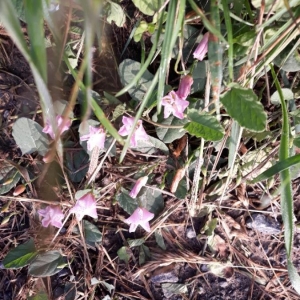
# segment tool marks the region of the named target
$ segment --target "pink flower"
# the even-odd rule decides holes
[[[66,121],[63,120],[65,119],[60,115],[59,114],[56,118],[57,125],[59,134],[61,134],[69,129],[71,125],[71,121],[68,117]],[[47,119],[46,124],[42,131],[49,134],[54,141],[55,137],[55,134],[49,120],[48,121]],[[64,121],[64,123],[63,127],[61,126],[63,122]]]
[[[139,120],[136,127],[135,131],[134,131],[130,140],[130,146],[132,147],[136,147],[137,145],[137,141],[140,140],[148,140],[149,138],[142,125],[142,121],[140,120]],[[134,118],[132,117],[127,117],[123,116],[122,119],[123,125],[118,132],[121,136],[125,136],[130,134],[134,121]]]
[[[208,32],[206,33],[205,33],[202,39],[198,45],[196,49],[193,54],[194,58],[199,59],[197,60],[202,61],[208,51],[208,46],[209,32]]]
[[[188,75],[187,75],[183,77],[182,78],[179,85],[177,92],[176,92],[179,97],[184,100],[185,100],[190,93],[191,87],[193,83],[193,79],[192,76]]]
[[[84,135],[80,137],[80,140],[83,141],[87,141],[87,149],[92,152],[93,148],[98,147],[99,149],[103,149],[104,148],[105,138],[105,134],[106,136],[104,129],[101,127],[98,128],[96,127],[89,126],[89,134]]]
[[[130,224],[129,232],[134,232],[139,224],[141,226],[148,232],[150,232],[150,228],[149,221],[153,219],[155,215],[144,208],[137,208],[130,217],[124,220],[125,223]]]
[[[184,117],[183,113],[185,109],[189,106],[189,102],[183,99],[178,96],[177,92],[173,91],[172,90],[169,94],[162,98],[162,104],[164,107],[164,117],[165,119],[169,117],[171,113],[176,117],[180,119],[183,119]]]
[[[85,214],[95,219],[97,218],[96,203],[94,196],[92,193],[88,193],[79,199],[77,201],[74,207],[70,209],[70,212],[75,214],[78,221],[81,221]]]
[[[64,217],[64,215],[60,208],[57,206],[48,206],[44,209],[42,209],[38,210],[38,214],[44,218],[42,221],[42,226],[44,227],[48,227],[49,225],[50,224],[54,226],[59,228],[62,227],[62,220]]]
[[[136,182],[130,193],[129,192],[130,197],[135,198],[136,198],[137,195],[143,186],[147,183],[148,177],[149,176],[143,176],[145,177],[140,177]]]

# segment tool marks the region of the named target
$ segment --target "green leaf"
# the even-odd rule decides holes
[[[292,100],[294,99],[294,95],[291,89],[287,88],[282,88],[282,93],[285,101],[286,100]],[[272,94],[271,99],[271,103],[275,105],[280,105],[280,99],[278,91],[276,91]]]
[[[118,4],[112,1],[108,0],[109,5],[110,3],[110,8],[109,13],[107,16],[107,22],[111,24],[112,21],[116,22],[115,23],[118,27],[122,27],[125,23],[126,21],[126,17],[124,12],[121,6]]]
[[[139,265],[141,265],[145,263],[146,261],[150,261],[151,259],[151,255],[149,247],[145,246],[147,245],[144,245],[144,244],[140,246],[139,251]]]
[[[148,23],[146,21],[142,20],[139,25],[136,29],[134,33],[134,34],[133,38],[135,42],[139,42],[141,39],[143,35],[143,33],[147,31],[148,29]]]
[[[53,104],[54,110],[57,116],[58,115],[64,115],[64,112],[67,107],[69,103],[68,101],[61,99],[59,99],[53,102]],[[74,114],[73,111],[70,111],[68,115],[69,118],[74,118]]]
[[[160,6],[159,3],[161,2],[158,0],[133,0],[134,5],[144,14],[151,16],[152,16],[159,10]]]
[[[300,293],[300,277],[298,273],[296,268],[294,266],[290,259],[288,259],[287,265],[288,269],[288,273],[290,278],[291,283],[293,287],[299,295]]]
[[[131,250],[127,247],[124,246],[120,248],[117,252],[119,259],[125,261],[127,263],[128,263],[131,255]]]
[[[36,294],[36,295],[28,297],[28,300],[48,300],[48,296],[45,292],[41,291]]]
[[[193,73],[193,77],[194,81],[192,86],[191,89],[191,94],[199,91],[203,91],[205,87],[206,81],[206,75],[207,69],[206,64],[207,66],[207,61],[199,61],[194,69]]]
[[[29,241],[23,244],[19,245],[15,248],[8,252],[8,253],[4,259],[3,262],[4,267],[8,269],[14,269],[21,268],[29,264],[32,260],[37,254],[33,239],[30,239]]]
[[[140,204],[141,202],[141,206],[145,208],[149,211],[157,215],[162,212],[162,211],[164,207],[164,200],[160,191],[155,190],[151,188],[144,187],[141,189],[140,196],[138,197]]]
[[[66,165],[68,174],[72,182],[76,183],[81,181],[85,176],[88,170],[89,155],[82,149],[83,150],[71,152],[73,151],[67,151],[65,155],[66,155]]]
[[[141,64],[139,62],[129,59],[125,59],[119,66],[119,71],[120,79],[123,85],[125,86],[129,84],[135,77],[141,68]],[[154,77],[148,70],[146,70],[138,82],[138,85],[133,87],[128,90],[128,92],[133,99],[139,101],[143,100],[143,98],[145,94],[149,88]]]
[[[264,130],[266,126],[267,115],[264,111],[263,106],[260,102],[257,101],[257,97],[254,92],[250,89],[246,89],[239,86],[235,84],[232,88],[220,97],[222,103],[226,109],[228,114],[240,124],[241,126],[253,131],[259,132]]]
[[[272,0],[266,0],[264,6],[265,4],[265,11],[269,11],[272,7],[272,11],[277,11],[285,7],[284,1],[276,1],[274,6],[274,1]],[[252,5],[256,8],[259,9],[260,9],[262,4],[261,1],[262,0],[251,0]]]
[[[181,138],[186,132],[186,130],[177,128],[175,129],[171,128],[167,128],[156,126],[156,133],[159,139],[163,141],[165,143],[170,143],[177,139]],[[160,124],[170,126],[168,125],[174,126],[178,126],[186,124],[188,122],[186,118],[182,120],[178,118],[177,118],[172,115],[166,119],[159,121]]]
[[[137,141],[137,145],[134,149],[143,153],[152,154],[157,152],[156,148],[157,149],[158,149],[164,153],[164,154],[168,154],[169,152],[169,150],[167,146],[161,141],[156,138],[155,138],[151,136],[147,136],[150,138],[147,140],[139,140]]]
[[[283,70],[287,72],[298,72],[300,69],[300,55],[297,49],[290,54],[291,48],[291,46],[287,46],[274,60],[274,64],[279,67]]]
[[[11,2],[13,5],[17,13],[18,18],[24,22],[26,23],[25,12],[24,5],[24,1],[22,0],[11,0]]]
[[[138,206],[137,201],[129,196],[129,192],[123,188],[121,188],[121,193],[119,193],[116,197],[116,199],[121,207],[129,214],[131,215],[135,210]]]
[[[198,110],[193,109],[188,110],[188,118],[192,121],[188,123],[183,127],[190,133],[190,134],[195,136],[204,138],[205,140],[212,141],[216,141],[221,140],[224,134],[224,130],[215,117],[209,115],[203,114],[199,114]]]
[[[159,228],[155,230],[155,238],[156,242],[161,249],[166,250],[166,246],[161,232],[161,228]]]
[[[63,260],[63,258],[60,253],[59,251],[53,250],[54,251],[50,251],[37,255],[34,260],[30,263],[28,271],[29,274],[36,277],[42,277],[51,276],[57,273],[61,270],[60,266]]]
[[[19,181],[21,177],[21,175],[19,171],[13,166],[9,163],[5,161],[3,161],[2,163],[1,161],[0,172],[0,195],[4,194],[10,191]]]
[[[296,137],[295,139],[294,137],[293,143],[296,147],[300,148],[300,137]]]
[[[102,234],[95,225],[85,220],[83,220],[83,226],[85,239],[88,243],[92,243],[92,244],[101,242],[102,240]]]
[[[270,168],[251,181],[251,183],[255,183],[268,179],[278,173],[291,167],[292,166],[297,164],[300,163],[300,154],[297,154],[297,155],[290,157],[284,160],[280,161]]]
[[[296,125],[300,124],[300,110],[293,110],[295,111],[291,111],[290,114],[293,118],[294,124]]]
[[[49,148],[49,142],[48,138],[46,134],[42,132],[43,128],[37,123],[27,118],[23,117],[14,122],[12,134],[18,146],[21,150],[23,155],[26,154],[30,154],[36,151],[41,155],[44,156],[47,152]]]
[[[145,243],[145,239],[143,238],[139,238],[141,239],[128,239],[127,241],[130,248],[131,248],[135,247],[140,246]]]
[[[76,288],[76,284],[71,282],[68,283],[67,282],[64,288],[64,294],[65,296],[64,300],[75,300],[77,292]]]

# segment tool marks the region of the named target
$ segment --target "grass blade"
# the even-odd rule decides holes
[[[293,156],[281,161],[280,161],[270,168],[251,181],[251,183],[256,183],[260,181],[268,179],[276,174],[281,172],[299,163],[300,163],[300,154]]]
[[[293,199],[292,196],[291,181],[289,169],[284,169],[280,174],[282,192],[281,199],[281,207],[282,215],[284,226],[284,231],[285,245],[288,259],[291,259],[293,241],[294,225]],[[289,119],[286,105],[281,88],[280,84],[277,77],[272,65],[270,65],[271,69],[271,73],[277,90],[279,94],[282,110],[282,115],[283,121],[282,132],[279,151],[279,160],[282,161],[286,160],[289,156]]]

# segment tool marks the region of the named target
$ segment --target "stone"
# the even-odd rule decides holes
[[[278,221],[267,216],[263,214],[257,213],[255,213],[251,215],[251,217],[247,220],[246,225],[247,227],[258,231],[259,232],[263,234],[269,234],[267,235],[275,234],[279,234],[281,231],[281,226]]]

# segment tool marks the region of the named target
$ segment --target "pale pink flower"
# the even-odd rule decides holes
[[[92,193],[88,193],[79,199],[77,201],[74,207],[70,209],[70,212],[75,214],[78,221],[81,221],[85,214],[95,219],[97,218],[96,203],[95,199]]]
[[[196,49],[193,54],[194,58],[200,60],[198,61],[202,61],[208,51],[208,44],[209,36],[209,32],[205,33],[202,39],[198,45]]]
[[[140,140],[148,140],[149,138],[142,125],[142,121],[140,120],[139,120],[134,131],[130,140],[130,146],[132,147],[136,147],[137,145],[137,141]],[[134,121],[134,118],[132,117],[127,117],[123,116],[122,119],[123,125],[118,132],[121,136],[124,136],[129,135],[130,131],[131,132]]]
[[[183,76],[181,80],[177,91],[176,92],[179,97],[184,100],[185,100],[190,93],[192,84],[193,84],[193,80],[192,76],[188,75],[184,76]]]
[[[140,208],[140,207],[136,209],[130,217],[124,220],[125,223],[130,224],[129,232],[134,232],[139,224],[141,226],[148,232],[150,232],[150,228],[149,221],[153,219],[155,215],[144,208]]]
[[[177,93],[175,91],[171,91],[169,94],[162,98],[162,102],[161,102],[164,107],[164,118],[168,118],[169,117],[171,113],[176,117],[182,120],[184,117],[183,111],[189,106],[189,102],[179,97]]]
[[[136,182],[130,193],[129,192],[130,197],[135,198],[136,198],[137,195],[143,186],[147,183],[148,177],[149,176],[143,176],[145,177],[140,177]]]
[[[64,215],[60,208],[57,206],[48,206],[44,209],[42,209],[38,210],[38,214],[43,217],[42,224],[43,227],[48,227],[50,224],[54,226],[59,228],[62,227],[62,220],[64,217]]]
[[[104,130],[103,127],[98,127],[89,126],[89,134],[84,135],[80,137],[80,140],[83,141],[87,141],[87,149],[90,151],[94,150],[93,149],[93,148],[98,147],[99,149],[103,149],[104,148],[105,138],[106,135]]]
[[[72,121],[68,118],[67,119],[65,122],[63,118],[61,115],[58,115],[56,118],[57,125],[59,134],[61,134],[66,131],[70,128],[71,124]],[[49,120],[48,121],[47,119],[46,124],[42,131],[49,134],[54,141],[55,137],[55,134]],[[62,123],[64,123],[63,127],[62,124]]]

